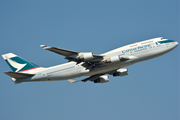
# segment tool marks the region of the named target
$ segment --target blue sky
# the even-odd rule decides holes
[[[43,44],[81,52],[92,52],[96,54],[100,54],[119,47],[129,44],[157,37],[162,37],[180,42],[179,32],[179,14],[179,1],[143,0],[140,1],[136,0],[123,1],[108,1],[104,2],[100,1],[44,1],[0,1],[0,41],[1,45],[0,54],[12,52],[30,61],[43,67],[48,67],[68,62],[62,56],[42,49],[38,46]],[[28,120],[37,119],[50,120],[48,119],[59,120],[80,120],[78,119],[93,120],[100,119],[107,120],[111,119],[116,120],[179,120],[179,45],[176,49],[160,57],[150,60],[132,65],[127,67],[130,75],[122,77],[114,77],[110,76],[110,82],[103,84],[95,84],[90,82],[71,84],[67,81],[40,82],[24,83],[16,85],[12,82],[10,77],[4,74],[5,71],[10,71],[10,69],[3,59],[0,59],[0,74],[1,78],[0,91],[0,119],[5,120],[19,120],[23,119]]]

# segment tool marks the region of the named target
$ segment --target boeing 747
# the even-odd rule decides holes
[[[169,52],[178,46],[178,42],[160,37],[158,38],[150,39],[121,47],[100,55],[93,54],[92,52],[78,52],[54,47],[50,47],[45,45],[40,45],[43,49],[51,51],[63,56],[70,62],[63,64],[46,68],[41,67],[22,58],[12,53],[8,53],[3,55],[2,56],[12,70],[4,73],[12,77],[12,81],[16,84],[23,82],[46,81],[68,80],[69,82],[73,83],[77,82],[82,81],[82,82],[91,81],[95,83],[104,83],[109,82],[109,78],[106,74],[117,76],[123,76],[128,75],[128,69],[124,68],[135,63],[154,58],[160,56]],[[71,79],[81,77],[84,76],[88,76],[87,78],[77,81]]]

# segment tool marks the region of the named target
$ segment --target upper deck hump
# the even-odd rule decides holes
[[[144,41],[138,42],[132,44],[126,45],[122,47],[120,47],[116,49],[110,51],[103,54],[100,55],[109,55],[118,51],[120,51],[132,48],[138,46],[144,45],[159,41],[165,38],[161,37],[158,37],[158,38],[149,39]]]

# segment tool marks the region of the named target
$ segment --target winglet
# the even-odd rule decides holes
[[[50,47],[45,45],[40,45],[40,47],[42,47],[44,49],[46,49]]]
[[[41,48],[42,46],[42,48],[46,46],[47,45],[40,45]]]
[[[73,83],[77,82],[77,81],[69,79],[68,81],[71,83]]]

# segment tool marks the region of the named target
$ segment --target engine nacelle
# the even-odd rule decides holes
[[[114,56],[109,58],[103,61],[106,63],[111,63],[120,62],[120,58],[121,59],[119,56]]]
[[[124,76],[128,75],[128,69],[122,68],[120,69],[119,69],[116,71],[117,72],[112,75],[114,76]]]
[[[104,83],[109,82],[109,77],[105,75],[104,75],[102,76],[101,76],[97,79],[93,82],[95,83]]]
[[[79,56],[77,57],[80,59],[84,60],[88,60],[93,59],[93,55],[92,52],[88,52],[90,53],[83,53]]]

